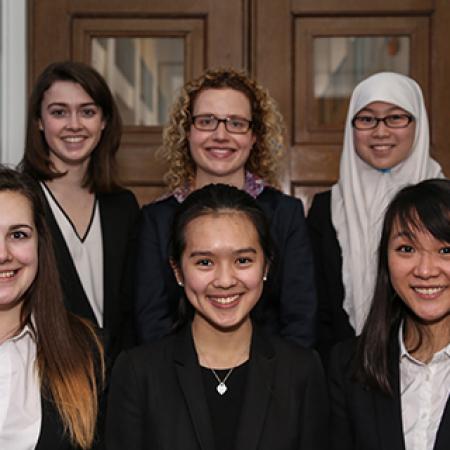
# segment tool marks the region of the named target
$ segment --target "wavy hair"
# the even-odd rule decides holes
[[[102,347],[91,325],[87,321],[68,312],[64,306],[62,290],[57,273],[57,267],[53,249],[51,236],[44,215],[45,208],[39,189],[34,180],[9,168],[0,166],[0,192],[9,191],[20,194],[28,200],[33,216],[38,238],[38,273],[23,298],[21,312],[21,330],[26,324],[31,328],[36,339],[37,349],[37,363],[42,395],[47,396],[55,404],[63,425],[73,445],[85,449],[91,448],[94,439],[98,410],[98,390],[102,388],[104,368]]]
[[[399,191],[389,205],[385,215],[379,247],[377,279],[373,298],[370,310],[357,345],[354,363],[356,379],[369,386],[374,387],[388,394],[392,392],[391,375],[389,369],[389,362],[393,355],[390,344],[395,339],[402,321],[408,318],[408,324],[414,327],[418,334],[419,340],[416,346],[412,351],[417,350],[422,344],[425,331],[419,320],[405,304],[395,291],[390,280],[388,260],[388,246],[391,233],[395,226],[413,236],[417,230],[429,233],[440,242],[450,243],[450,179],[430,179],[414,185],[408,186]]]
[[[41,107],[45,92],[57,81],[67,81],[79,84],[101,110],[105,124],[99,143],[92,153],[84,180],[84,187],[89,187],[92,192],[110,192],[120,188],[118,177],[116,158],[120,143],[122,131],[122,122],[116,105],[110,90],[104,79],[95,69],[81,62],[67,61],[52,63],[40,74],[35,84],[30,97],[28,110],[26,140],[24,155],[20,165],[21,170],[31,175],[38,180],[50,180],[66,175],[56,171],[50,159],[48,144],[43,133],[38,126],[41,118]]]
[[[201,91],[208,89],[220,89],[229,88],[242,92],[249,100],[251,106],[252,122],[252,131],[257,139],[244,168],[265,180],[270,185],[278,187],[277,175],[280,161],[283,154],[284,140],[283,135],[285,130],[284,121],[274,101],[265,89],[243,72],[228,68],[208,69],[198,78],[188,82],[183,87],[179,96],[172,107],[169,122],[163,132],[163,145],[158,154],[168,161],[169,169],[165,176],[165,180],[171,190],[193,182],[195,175],[195,165],[189,150],[189,144],[188,133],[191,126],[191,120],[194,103]]]

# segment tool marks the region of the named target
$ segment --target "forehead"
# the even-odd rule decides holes
[[[18,223],[32,225],[34,221],[33,218],[33,213],[30,201],[22,194],[15,191],[6,190],[4,191],[0,191],[0,210],[3,212],[0,215],[0,222],[1,226],[10,226]]]
[[[82,86],[78,83],[70,81],[64,81],[58,80],[53,83],[44,93],[42,104],[46,105],[54,103],[69,104],[76,104],[95,103],[91,96],[86,92]]]
[[[359,112],[367,112],[375,114],[379,114],[384,115],[382,114],[399,113],[404,113],[408,114],[408,111],[397,105],[391,103],[385,102],[378,101],[372,102],[363,107]]]
[[[233,250],[250,247],[259,248],[259,243],[257,230],[247,215],[241,212],[235,212],[231,211],[227,212],[212,213],[195,218],[188,223],[185,229],[185,234],[186,248],[196,249],[198,248],[206,251]]]
[[[201,91],[197,96],[193,104],[193,112],[196,116],[198,114],[211,113],[219,115],[236,114],[250,117],[251,113],[251,109],[250,102],[246,95],[242,92],[231,88],[222,88],[218,89],[206,89]]]

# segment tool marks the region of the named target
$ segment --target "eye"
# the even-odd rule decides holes
[[[416,250],[410,245],[403,244],[405,245],[401,245],[396,248],[396,251],[400,253],[412,253]]]
[[[246,128],[247,124],[245,120],[234,118],[236,119],[230,119],[229,122],[229,127],[230,125],[233,129],[237,129],[238,130]]]
[[[66,110],[62,108],[58,108],[50,111],[50,115],[56,118],[61,118],[65,116],[66,114]]]
[[[195,263],[195,265],[203,267],[209,267],[213,264],[211,260],[206,258],[204,258],[197,260]]]
[[[88,118],[93,117],[97,114],[97,110],[95,108],[89,107],[91,108],[85,108],[81,110],[81,115],[84,117]]]
[[[29,237],[29,234],[23,231],[17,230],[10,233],[12,234],[10,235],[13,240],[19,240],[24,239]]]
[[[363,124],[373,124],[375,120],[375,118],[371,116],[362,115],[356,117],[356,121]]]
[[[450,247],[444,247],[439,250],[439,253],[446,255],[450,255]]]
[[[196,124],[199,126],[209,126],[214,123],[215,119],[213,116],[197,116],[195,119]]]
[[[240,257],[235,261],[240,265],[245,265],[245,266],[250,264],[254,261],[249,257],[243,256],[241,257]]]

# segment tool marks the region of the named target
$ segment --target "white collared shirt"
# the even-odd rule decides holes
[[[47,186],[41,181],[41,185],[56,221],[68,248],[80,280],[96,319],[99,326],[103,327],[104,288],[103,277],[103,243],[98,200],[96,198],[92,219],[85,236],[81,239],[77,233],[73,224]]]
[[[40,386],[36,364],[36,343],[31,331],[27,325],[20,334],[7,340],[0,345],[0,450],[31,450],[35,448],[39,437],[42,419]]]
[[[415,359],[406,350],[403,339],[403,325],[399,332],[400,354],[400,385],[403,428],[406,450],[433,450],[436,437],[443,413],[450,394],[450,344],[435,354],[430,362],[426,364]]]

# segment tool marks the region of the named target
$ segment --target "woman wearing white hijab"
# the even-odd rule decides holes
[[[353,91],[347,116],[339,179],[329,192],[318,194],[315,198],[308,217],[308,221],[315,255],[319,310],[318,346],[326,360],[329,349],[334,343],[361,332],[369,308],[375,282],[376,266],[376,250],[386,206],[401,187],[430,178],[443,177],[441,167],[429,156],[429,126],[422,93],[418,84],[409,77],[395,73],[384,72],[373,75],[361,82]]]

